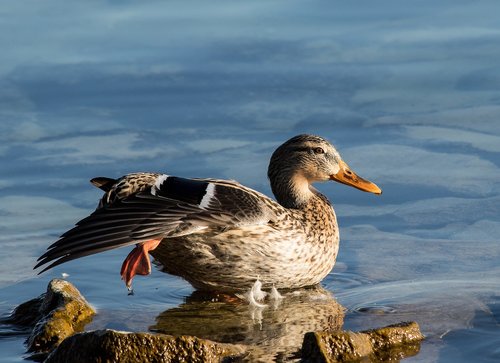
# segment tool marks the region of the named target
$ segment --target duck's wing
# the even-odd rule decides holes
[[[150,174],[150,183],[137,188],[128,188],[129,192],[116,193],[119,188],[109,185],[110,181],[106,180],[106,193],[95,212],[77,223],[75,227],[62,235],[60,239],[50,246],[44,254],[38,259],[37,268],[50,262],[40,273],[62,263],[81,257],[120,247],[155,239],[185,235],[198,232],[209,227],[225,227],[273,223],[276,219],[276,214],[282,206],[264,195],[233,181],[210,179],[189,179],[159,174]],[[116,181],[117,186],[127,176]]]

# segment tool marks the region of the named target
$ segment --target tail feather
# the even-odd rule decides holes
[[[90,182],[95,186],[106,192],[110,191],[112,187],[116,184],[117,180],[115,179],[110,178],[106,177],[96,177],[90,180]]]

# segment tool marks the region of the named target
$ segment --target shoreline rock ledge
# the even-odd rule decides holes
[[[95,314],[95,310],[91,306],[76,288],[70,282],[60,279],[53,279],[48,284],[47,291],[38,297],[28,301],[16,307],[10,316],[3,321],[6,323],[27,327],[32,327],[31,333],[27,339],[26,343],[28,352],[42,355],[48,353],[61,343],[64,339],[72,335],[76,332],[83,331],[85,325],[89,323]]]
[[[239,345],[219,343],[191,336],[182,336],[178,337],[162,334],[123,332],[109,329],[78,333],[64,340],[47,358],[44,363],[89,362],[118,362],[122,363],[149,362],[221,362],[230,361],[245,354],[245,348]]]
[[[329,363],[340,362],[357,361],[367,359],[370,361],[392,361],[401,359],[418,354],[420,347],[420,341],[424,339],[417,322],[404,322],[383,327],[359,332],[344,331],[324,332],[310,332],[305,334],[302,349],[302,358],[304,362],[325,362]]]

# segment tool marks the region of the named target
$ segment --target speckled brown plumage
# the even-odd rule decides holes
[[[335,213],[328,199],[310,184],[320,181],[335,180],[369,192],[380,194],[380,189],[374,184],[359,177],[351,171],[331,144],[321,137],[310,135],[299,135],[285,142],[272,155],[268,172],[272,189],[277,201],[234,181],[213,179],[185,179],[157,173],[133,173],[118,179],[96,178],[91,182],[105,191],[96,211],[56,241],[40,259],[36,267],[54,261],[46,269],[75,258],[122,246],[137,244],[122,266],[122,276],[129,286],[134,274],[149,274],[147,253],[152,254],[166,272],[183,277],[197,289],[232,292],[248,289],[258,278],[265,287],[296,288],[317,284],[331,271],[337,256],[339,245],[339,234]]]
[[[272,223],[253,226],[237,226],[229,228],[210,228],[200,233],[169,239],[168,243],[162,243],[150,253],[162,264],[164,271],[183,277],[197,289],[223,291],[246,290],[259,278],[265,287],[293,288],[317,284],[328,274],[334,265],[339,247],[339,238],[335,213],[325,197],[317,193],[302,209],[288,210],[273,202],[267,205],[276,216]]]

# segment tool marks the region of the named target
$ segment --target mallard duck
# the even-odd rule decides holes
[[[356,175],[342,159],[336,149],[322,137],[310,135],[299,135],[290,139],[276,149],[270,160],[268,175],[276,201],[235,181],[214,179],[191,179],[156,173],[132,173],[117,179],[98,177],[90,181],[105,192],[96,210],[89,216],[78,222],[75,227],[62,235],[38,260],[37,268],[50,262],[40,273],[60,264],[74,259],[123,246],[136,245],[126,258],[121,269],[121,277],[129,288],[135,275],[148,275],[151,271],[150,254],[163,265],[164,271],[185,278],[195,289],[211,291],[230,292],[246,290],[259,278],[265,288],[298,288],[317,284],[332,270],[337,256],[339,244],[339,232],[335,213],[328,199],[313,187],[311,183],[332,180],[372,193],[381,194],[381,189],[375,184]]]

